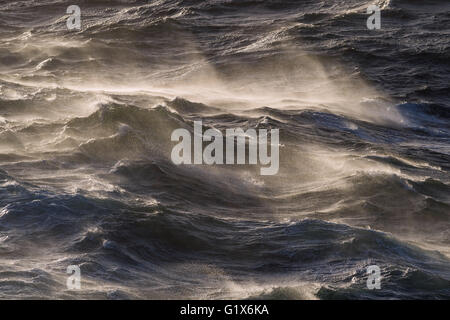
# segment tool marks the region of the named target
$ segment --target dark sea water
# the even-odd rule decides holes
[[[333,0],[216,0],[102,1],[28,0],[24,1],[0,1],[0,298],[76,298],[127,299],[184,298],[377,299],[450,299],[450,2],[446,0]],[[280,170],[276,176],[261,176],[256,166],[175,166],[170,159],[172,130],[192,127],[195,119],[212,128],[275,128],[280,130]],[[83,29],[68,31],[66,8],[73,3],[81,7]],[[368,30],[366,8],[374,2],[381,8],[381,30]],[[368,290],[366,266],[379,265],[382,275],[381,290]],[[66,288],[68,265],[81,267],[82,287],[79,291]]]

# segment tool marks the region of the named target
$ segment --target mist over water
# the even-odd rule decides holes
[[[65,11],[72,1],[55,0],[0,1],[0,298],[167,299],[179,298],[288,299],[450,298],[450,86],[450,4],[446,1],[374,1],[382,9],[382,29],[368,31],[366,9],[373,1],[357,0],[322,1],[242,0],[77,1],[82,13],[81,31],[68,31]],[[201,121],[205,128],[280,129],[279,174],[262,177],[258,166],[175,166],[171,161],[171,133],[180,127],[193,131],[194,121]],[[66,289],[66,267],[79,264],[82,275],[82,290]],[[367,290],[366,266],[379,265],[382,275],[381,290]]]

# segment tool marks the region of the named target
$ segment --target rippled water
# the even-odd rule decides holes
[[[0,1],[0,298],[278,298],[285,299],[450,298],[450,125],[450,3],[446,1],[375,1],[382,10],[382,29],[368,31],[366,7],[374,1],[360,0],[319,1],[241,0],[78,1],[82,15],[82,31],[67,31],[65,11],[72,1],[55,0]],[[276,176],[261,176],[256,166],[174,166],[170,159],[172,130],[192,127],[196,119],[209,128],[280,129],[280,170]],[[66,267],[80,265],[83,289],[76,291],[66,289]],[[381,290],[367,290],[366,266],[379,265],[382,275]]]

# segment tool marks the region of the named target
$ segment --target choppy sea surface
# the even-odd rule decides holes
[[[409,0],[301,0],[217,0],[99,1],[28,0],[24,1],[0,1],[0,298],[87,299],[247,299],[450,299],[450,2]],[[206,128],[280,129],[280,170],[276,176],[261,176],[256,166],[175,166],[170,159],[172,130],[179,128],[192,129],[194,120],[202,120]],[[81,7],[82,30],[68,31],[66,8],[74,3]],[[381,30],[367,30],[367,7],[374,2],[381,8]],[[82,290],[68,290],[66,268],[70,265],[81,266]],[[366,267],[378,264],[382,277],[380,290],[368,290]]]

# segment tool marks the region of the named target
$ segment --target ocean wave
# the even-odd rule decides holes
[[[449,299],[450,147],[448,81],[448,1],[376,0],[383,18],[381,30],[367,30],[367,0],[312,1],[212,0],[196,2],[181,0],[145,1],[141,0],[79,1],[82,12],[82,29],[69,31],[66,27],[68,0],[28,0],[3,3],[0,18],[0,298],[112,299],[169,298],[272,299]],[[193,132],[193,122],[201,120],[204,128],[280,129],[279,174],[260,177],[257,166],[195,165],[174,165],[170,159],[173,130],[183,128]],[[66,289],[67,265],[81,266],[84,288],[77,293]],[[377,264],[382,272],[382,290],[366,290],[366,266]]]

